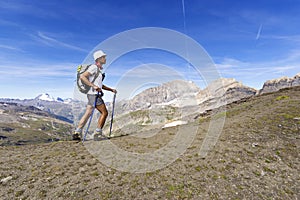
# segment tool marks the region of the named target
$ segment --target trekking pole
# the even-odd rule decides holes
[[[110,127],[109,138],[111,135],[112,127],[114,114],[115,102],[116,98],[116,94],[115,92],[113,98],[112,111],[111,118]]]
[[[99,92],[98,92],[95,98],[94,106],[89,120],[88,126],[86,130],[83,138],[82,142],[83,144],[86,138],[86,134],[87,136],[88,130],[89,128],[93,117],[94,111],[96,107],[97,100],[99,95]]]

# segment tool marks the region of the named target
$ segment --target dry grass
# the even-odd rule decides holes
[[[221,135],[216,145],[205,159],[200,158],[199,150],[208,129],[211,115],[184,126],[198,126],[198,132],[192,144],[181,157],[166,167],[157,171],[138,174],[118,171],[104,165],[91,155],[82,144],[68,141],[34,145],[0,147],[0,152],[2,156],[0,160],[0,179],[12,176],[13,180],[1,185],[0,197],[4,199],[295,199],[299,198],[299,173],[300,137],[299,126],[300,87],[295,88],[251,98],[244,102],[227,105],[227,113],[216,113],[216,115],[226,115],[226,121]],[[115,144],[127,151],[144,153],[154,151],[162,147],[176,135],[177,127],[159,131],[151,138],[144,139],[128,136],[111,139]]]

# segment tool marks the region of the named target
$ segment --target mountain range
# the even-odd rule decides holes
[[[39,95],[33,99],[23,99],[25,100],[19,99],[14,99],[4,98],[0,99],[0,102],[9,103],[15,103],[24,106],[33,106],[41,110],[61,117],[59,118],[67,122],[71,123],[73,122],[72,105],[73,101],[71,98],[63,99],[59,97],[57,98],[56,99],[47,93],[44,93]]]
[[[261,89],[259,90],[246,86],[232,78],[222,78],[215,81],[210,84],[205,88],[201,90],[196,84],[190,81],[182,80],[176,80],[165,83],[159,86],[147,89],[135,96],[131,99],[127,100],[118,101],[116,105],[116,115],[121,118],[129,113],[144,110],[159,110],[162,112],[166,111],[166,113],[162,114],[167,116],[156,115],[157,119],[144,117],[144,121],[162,123],[176,119],[176,116],[170,116],[170,112],[174,112],[174,109],[180,109],[184,108],[188,110],[186,114],[189,117],[193,115],[196,116],[202,113],[238,100],[251,97],[253,96],[276,91],[283,88],[291,87],[300,85],[300,72],[293,77],[283,77],[276,79],[266,81]],[[76,101],[70,98],[66,99],[52,97],[49,93],[39,94],[35,99],[26,99],[22,100],[18,99],[12,99],[4,98],[0,99],[0,102],[15,103],[25,106],[33,106],[39,109],[58,116],[63,120],[70,123],[78,121],[83,113],[85,108],[85,102]],[[108,108],[110,111],[111,103],[107,103]],[[180,118],[183,118],[185,114],[180,113]],[[137,120],[142,123],[140,119]]]
[[[147,89],[128,100],[117,101],[115,108],[115,116],[113,129],[114,133],[122,135],[130,134],[134,132],[145,134],[152,129],[163,128],[185,124],[195,121],[198,118],[210,113],[215,110],[229,104],[280,90],[279,89],[300,86],[300,73],[291,78],[285,77],[272,80],[266,81],[261,89],[259,90],[246,86],[232,78],[222,78],[215,81],[202,90],[194,83],[190,81],[180,80],[176,80],[165,83],[159,86]],[[70,134],[74,123],[76,125],[85,111],[86,102],[70,99],[54,98],[47,93],[39,95],[33,99],[0,99],[0,117],[1,121],[0,126],[1,139],[6,144],[22,144],[26,141],[34,141],[39,137],[38,141],[42,141],[61,140],[66,138],[66,134]],[[12,139],[10,135],[11,131],[22,135],[21,139]],[[96,113],[97,117],[94,117],[90,129],[93,130],[100,113]],[[109,121],[111,116],[109,116],[104,131],[106,134],[109,130]],[[27,133],[33,132],[35,136],[23,136]],[[106,103],[109,111],[111,111],[111,103]]]
[[[154,110],[156,109],[161,110],[170,107],[174,108],[185,109],[184,113],[181,114],[181,118],[186,113],[189,117],[193,115],[199,115],[199,114],[242,99],[254,96],[277,91],[283,88],[291,87],[300,85],[300,73],[291,78],[283,77],[272,80],[266,81],[261,89],[259,90],[246,86],[232,78],[221,78],[211,83],[205,88],[201,90],[196,84],[190,81],[178,80],[166,83],[156,87],[147,89],[129,100],[125,100],[118,102],[116,111],[119,116],[132,112],[140,110]]]

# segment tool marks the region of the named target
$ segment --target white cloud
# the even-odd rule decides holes
[[[266,39],[280,40],[290,42],[293,44],[298,43],[300,43],[300,35],[264,35],[263,38]]]
[[[284,59],[272,60],[273,61],[251,62],[244,62],[236,59],[230,58],[226,58],[222,61],[216,64],[217,68],[222,75],[227,78],[234,78],[239,81],[240,81],[249,86],[255,88],[260,89],[265,81],[272,79],[278,78],[284,76],[292,77],[300,72],[300,51],[292,51],[286,55]]]
[[[238,60],[232,59],[227,59],[220,63],[221,64],[216,64],[216,65],[218,69],[222,74],[231,75],[232,77],[244,75],[246,76],[251,75],[251,76],[256,75],[268,73],[285,73],[291,70],[297,69],[297,66],[294,64],[287,64],[289,63],[284,64],[283,60],[278,61],[274,61],[257,63],[253,63],[243,62]],[[300,67],[300,62],[298,64]],[[299,70],[300,72],[300,68],[298,68]]]
[[[38,1],[34,3],[18,1],[0,1],[0,8],[2,8],[3,12],[14,13],[20,14],[24,14],[40,18],[58,18],[60,17],[59,12],[55,12],[51,11],[43,1]],[[49,7],[49,2],[47,2],[48,4]],[[55,4],[55,2],[52,3]]]
[[[8,50],[17,51],[23,52],[23,50],[17,47],[12,46],[8,45],[1,45],[0,43],[0,48]]]
[[[58,46],[66,48],[83,52],[88,52],[87,50],[70,44],[63,42],[51,37],[46,35],[46,34],[39,31],[37,35],[38,36],[32,36],[34,39],[39,41],[40,42],[49,46],[55,47]]]
[[[55,96],[63,97],[64,98],[68,97],[72,97],[73,90],[76,78],[76,69],[77,64],[69,63],[45,64],[36,62],[36,63],[17,64],[7,63],[0,63],[0,74],[3,76],[0,80],[1,97],[18,98],[32,98],[41,93],[48,92]]]
[[[0,19],[0,25],[3,26],[15,26],[20,27],[20,25],[12,21],[3,19]]]
[[[22,65],[12,64],[8,65],[6,64],[0,65],[0,72],[3,76],[4,75],[3,79],[27,78],[30,79],[30,78],[45,77],[53,78],[62,77],[74,77],[76,74],[76,64],[68,63],[55,64],[53,65],[49,64],[35,63],[30,63],[32,64],[27,63],[26,65],[20,64]]]

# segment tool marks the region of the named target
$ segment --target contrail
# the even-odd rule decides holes
[[[186,23],[186,19],[185,4],[185,0],[183,0],[181,1],[182,5],[183,21],[184,31],[185,35],[187,34]],[[189,62],[190,61],[189,56],[189,52],[188,52],[186,40],[185,41],[185,47],[187,59],[188,63],[187,61],[188,69],[188,74],[190,74],[191,68],[191,66]],[[189,77],[188,78],[189,80]]]
[[[185,4],[184,0],[182,0],[182,9],[184,21],[184,29],[187,29],[186,28],[186,24],[185,20],[186,20],[185,8]],[[185,30],[185,31],[186,31],[187,30]]]
[[[262,29],[262,23],[259,28],[256,36],[256,40],[258,40],[260,37]]]

